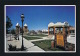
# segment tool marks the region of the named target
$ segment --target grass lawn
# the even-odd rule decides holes
[[[49,36],[47,35],[41,34],[38,34],[34,35],[28,35],[31,36],[38,36],[42,37]]]
[[[47,51],[64,51],[62,49],[56,48],[51,48],[51,40],[44,40],[40,41],[32,42],[33,43],[37,46],[38,46],[44,50]]]
[[[25,39],[30,40],[38,39],[42,39],[43,38],[37,37],[32,37],[24,36]]]

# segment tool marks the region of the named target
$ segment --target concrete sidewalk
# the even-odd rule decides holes
[[[34,46],[34,44],[24,38],[23,37],[24,43],[24,47],[26,47],[29,53],[29,51],[43,51],[45,51],[37,46]],[[22,37],[20,36],[19,35],[20,39],[21,44],[22,42]]]
[[[54,40],[54,38],[48,38],[47,36],[45,37],[40,37],[43,39],[40,39],[30,40],[28,40],[32,42],[44,40]]]
[[[74,44],[76,44],[76,37],[67,37],[67,42]]]
[[[25,51],[30,52],[35,52],[33,51],[41,52],[45,52],[45,51],[37,46],[36,46],[32,43],[24,38],[23,39],[24,47],[26,47],[28,49]],[[12,40],[13,41],[8,41],[10,38],[11,37],[8,37],[6,39],[7,43],[6,41],[6,50],[7,52],[9,47],[8,44],[13,44],[11,45],[18,47],[16,48],[21,48],[22,42],[22,36],[20,34],[19,39],[20,40],[16,40],[13,38],[11,38]]]

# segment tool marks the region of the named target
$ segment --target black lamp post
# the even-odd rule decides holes
[[[18,41],[19,39],[19,23],[18,25]]]
[[[24,14],[21,14],[21,17],[22,21],[21,19],[22,23],[22,43],[21,50],[23,51],[24,50],[23,39],[23,24],[24,18]]]

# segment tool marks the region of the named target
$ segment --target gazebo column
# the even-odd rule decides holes
[[[70,35],[70,31],[68,26],[68,35]]]
[[[20,27],[16,26],[16,33],[18,36],[19,32],[19,28]]]
[[[63,34],[65,34],[65,27],[63,27]]]
[[[55,27],[53,27],[54,31],[54,37],[55,35]]]
[[[48,28],[48,36],[49,34],[49,26]]]
[[[28,28],[27,24],[24,24],[24,29],[23,27],[24,34],[27,34],[28,30]]]

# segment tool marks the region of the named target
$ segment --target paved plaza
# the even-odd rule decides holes
[[[74,44],[76,44],[76,37],[67,37],[67,42]]]
[[[24,47],[26,47],[26,51],[29,52],[33,52],[37,51],[38,53],[38,51],[41,52],[46,52],[44,50],[39,47],[34,45],[32,42],[36,41],[47,40],[52,40],[46,36],[47,37],[41,37],[42,39],[29,40],[28,40],[24,38],[23,37],[24,42],[22,43],[24,43]],[[22,35],[19,35],[19,40],[15,40],[13,35],[11,35],[11,41],[10,40],[10,34],[8,37],[7,35],[6,42],[6,51],[10,51],[8,50],[9,46],[8,44],[11,44],[12,46],[16,46],[16,48],[21,48],[22,42]],[[67,37],[67,42],[74,44],[75,44],[75,40],[77,40],[73,37],[69,38],[71,37]],[[34,37],[34,36],[33,35],[33,37]],[[53,38],[52,37],[52,39],[53,39]]]
[[[44,52],[44,50],[40,48],[37,46],[36,46],[32,43],[24,38],[23,37],[24,43],[24,48],[25,46],[27,50],[25,51],[31,52],[29,51],[33,52],[31,51],[36,51],[39,52],[37,51],[41,52],[39,51]],[[9,44],[13,44],[11,45],[18,47],[16,48],[21,48],[22,40],[21,34],[19,37],[19,40],[15,40],[14,38],[11,38],[12,41],[8,41],[10,40],[10,37],[7,37],[6,40],[7,40],[6,45],[6,50],[8,51],[9,46],[7,45]]]

